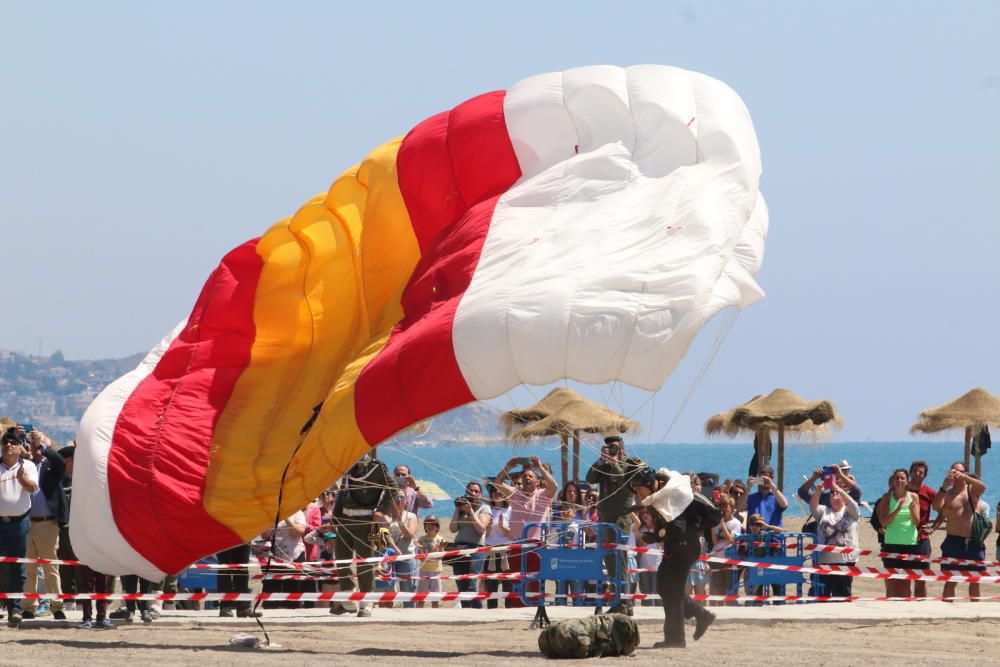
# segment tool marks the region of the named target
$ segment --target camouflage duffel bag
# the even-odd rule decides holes
[[[632,617],[618,613],[595,615],[563,621],[545,628],[540,635],[538,641],[541,652],[549,658],[561,658],[574,659],[592,657],[619,656],[628,656],[635,652],[640,640],[638,626]]]

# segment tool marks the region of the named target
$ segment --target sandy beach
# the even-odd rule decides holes
[[[65,665],[120,663],[169,665],[240,664],[286,665],[291,663],[336,665],[398,662],[423,665],[462,665],[480,663],[507,665],[544,662],[537,648],[537,631],[527,629],[524,621],[497,621],[480,624],[454,623],[397,623],[377,620],[370,622],[268,623],[273,640],[282,647],[256,650],[231,648],[227,642],[234,633],[251,628],[198,622],[160,623],[151,627],[133,626],[106,632],[45,629],[26,629],[0,632],[3,664],[30,664],[42,661]],[[996,665],[995,648],[1000,640],[1000,618],[976,620],[921,620],[796,622],[792,621],[718,622],[702,640],[679,652],[649,648],[659,632],[659,623],[652,619],[641,622],[642,646],[627,664],[650,665],[682,659],[687,664],[745,664],[757,662],[834,663],[845,665],[938,665],[954,660],[956,647],[961,647],[963,665]]]

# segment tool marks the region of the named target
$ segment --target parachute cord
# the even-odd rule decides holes
[[[262,574],[266,578],[270,574],[274,553],[277,547],[277,535],[278,525],[281,520],[281,511],[285,486],[287,475],[294,458],[303,444],[305,439],[320,413],[323,405],[322,402],[313,408],[313,413],[300,430],[298,441],[282,471],[278,493],[277,505],[272,530],[271,545]],[[261,601],[259,597],[255,601],[252,611],[252,615],[264,635],[265,641],[265,646],[271,646],[271,641],[269,635],[257,612]]]
[[[653,393],[653,398],[650,409],[650,417],[648,423],[652,428],[653,421],[655,417],[656,407],[656,401],[659,391],[659,390]]]
[[[665,442],[670,433],[680,418],[683,412],[706,375],[710,367],[721,348],[726,338],[731,331],[740,312],[738,309],[734,309],[726,316],[707,359],[703,364],[698,375],[688,390],[672,420],[663,434],[657,442],[661,443]]]
[[[642,410],[652,401],[655,407],[655,401],[657,394],[659,390],[655,392],[650,392],[650,395],[637,407],[633,410],[630,411],[627,415],[630,420],[632,418]],[[651,424],[652,422],[648,422]]]

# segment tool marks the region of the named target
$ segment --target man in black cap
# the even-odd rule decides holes
[[[606,437],[602,447],[600,459],[592,465],[586,476],[586,482],[593,484],[599,484],[601,496],[597,506],[599,519],[603,523],[616,524],[621,531],[623,539],[627,539],[632,529],[631,508],[633,504],[633,494],[629,485],[629,476],[635,472],[635,467],[626,460],[623,439],[618,436]],[[623,551],[614,551],[605,557],[605,567],[610,577],[617,573],[617,578],[628,579],[626,574],[627,554]],[[633,611],[631,599],[622,599],[611,611],[632,615]],[[601,543],[613,542],[611,531],[601,529],[599,537]],[[628,590],[622,590],[622,595],[626,594]]]

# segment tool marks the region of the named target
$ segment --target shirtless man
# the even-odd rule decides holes
[[[972,531],[972,518],[980,499],[986,488],[983,482],[969,475],[963,462],[956,462],[951,467],[942,485],[933,502],[933,506],[947,522],[947,535],[942,544],[942,555],[947,557],[980,561],[985,560],[985,547],[981,544],[973,544],[969,538]],[[986,567],[968,565],[942,564],[942,570],[969,572],[982,572]],[[956,582],[945,582],[943,596],[947,598],[955,596]],[[978,598],[980,594],[980,583],[969,583],[969,595],[974,598]]]

